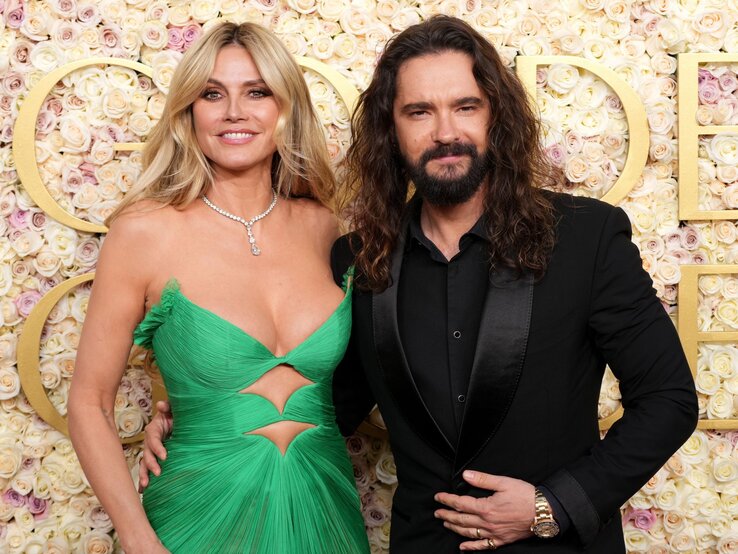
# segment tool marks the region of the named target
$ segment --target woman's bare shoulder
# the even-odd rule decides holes
[[[293,209],[293,214],[299,222],[300,226],[315,236],[318,236],[331,243],[339,237],[339,220],[331,209],[314,200],[305,198],[299,198],[291,201]]]

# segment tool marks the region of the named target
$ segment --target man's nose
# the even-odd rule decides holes
[[[457,142],[460,138],[459,128],[452,113],[439,113],[436,118],[433,140],[440,143],[447,144]]]

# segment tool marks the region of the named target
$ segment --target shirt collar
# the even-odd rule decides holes
[[[431,251],[437,250],[436,246],[426,237],[421,228],[420,218],[422,202],[420,198],[414,196],[409,203],[410,216],[408,230],[410,240],[406,240],[406,248],[409,249],[417,244],[421,244]],[[477,238],[488,242],[489,240],[486,229],[486,217],[483,213],[470,230],[463,235],[460,240],[460,246],[462,251],[471,238]]]

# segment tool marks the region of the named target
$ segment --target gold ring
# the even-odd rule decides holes
[[[481,539],[482,538],[481,533],[479,528],[476,528],[476,535],[477,539]]]
[[[487,545],[491,550],[495,550],[497,547],[494,542],[494,541],[491,537],[486,539],[487,543]]]

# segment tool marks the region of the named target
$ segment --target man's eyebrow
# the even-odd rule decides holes
[[[408,113],[416,111],[424,111],[429,109],[434,105],[429,102],[413,102],[415,103],[410,103],[402,106],[401,111],[404,113]]]
[[[414,102],[406,104],[401,108],[401,112],[406,113],[410,113],[416,111],[425,111],[430,109],[435,105],[430,102]],[[455,99],[452,104],[453,107],[458,107],[463,105],[467,106],[471,105],[478,106],[483,104],[483,100],[481,98],[474,96],[469,96]]]
[[[482,105],[484,101],[480,98],[475,96],[469,96],[467,97],[459,98],[452,104],[456,107],[463,105]]]

